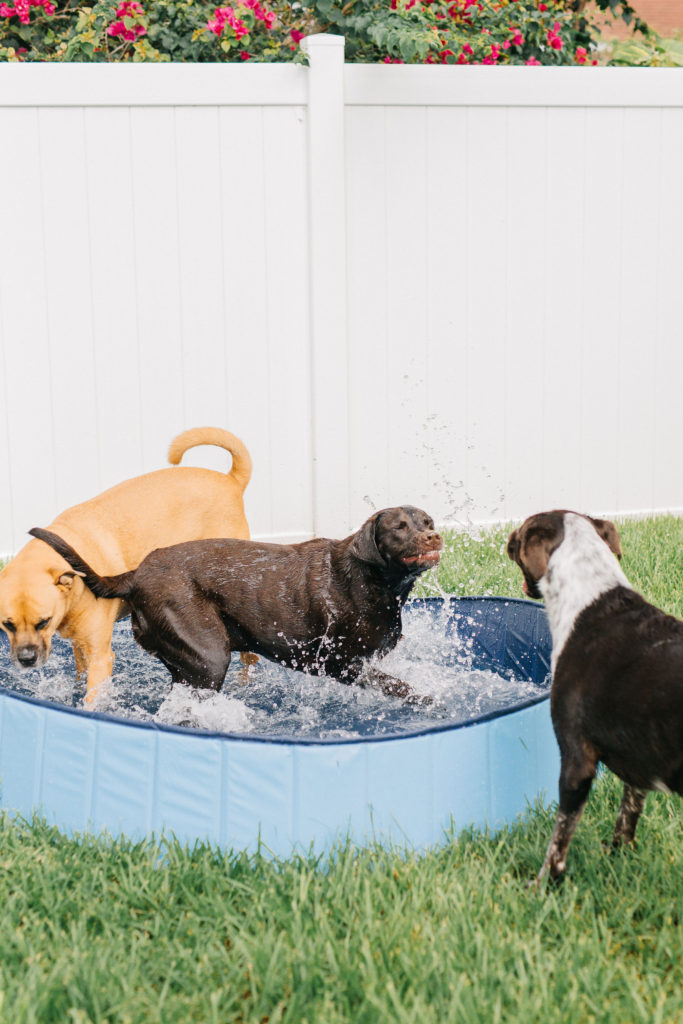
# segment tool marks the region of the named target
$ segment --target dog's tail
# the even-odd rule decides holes
[[[213,445],[221,447],[232,454],[232,467],[228,476],[232,478],[243,492],[249,482],[252,471],[252,461],[249,453],[243,442],[233,434],[224,429],[211,427],[201,427],[190,429],[180,434],[171,442],[168,455],[169,462],[173,465],[178,465],[186,451],[194,447],[202,445]]]
[[[28,532],[32,536],[45,542],[67,561],[73,570],[82,577],[84,582],[97,598],[127,598],[131,592],[134,570],[114,576],[99,576],[66,541],[50,531],[40,528],[33,528]]]

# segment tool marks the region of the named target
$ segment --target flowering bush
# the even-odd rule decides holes
[[[301,4],[277,0],[238,0],[219,6],[212,0],[126,0],[118,3],[106,0],[82,3],[72,0],[16,0],[14,7],[0,2],[0,60],[150,61],[301,60],[299,40],[312,29],[319,28]]]
[[[0,60],[152,61],[303,60],[298,43],[307,32],[326,30],[345,35],[347,61],[461,64],[595,64],[595,33],[584,12],[585,0],[293,0],[233,0],[218,7],[215,0],[96,0],[84,3],[73,0],[5,0],[0,3]],[[619,10],[626,19],[634,13],[625,0],[596,0],[598,7]]]
[[[146,34],[147,30],[142,6],[134,0],[126,0],[115,10],[115,17],[120,20],[113,22],[108,26],[106,31],[108,35],[122,40],[126,42],[133,42],[140,36]]]
[[[48,15],[54,14],[55,10],[55,5],[48,0],[16,0],[14,7],[5,3],[0,3],[0,17],[11,18],[16,16],[20,24],[25,25],[29,24],[30,20],[30,7],[43,7]]]
[[[595,47],[590,22],[563,0],[358,0],[343,7],[331,4],[331,0],[310,0],[319,16],[327,14],[333,29],[346,35],[348,59],[393,62],[418,62],[452,64],[568,64],[593,62],[587,55]]]

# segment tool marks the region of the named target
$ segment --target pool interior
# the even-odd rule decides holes
[[[262,738],[301,740],[336,740],[396,736],[462,723],[515,708],[548,694],[550,641],[543,611],[529,602],[498,598],[424,598],[409,602],[403,614],[404,635],[394,651],[381,660],[381,669],[410,683],[415,691],[432,696],[432,706],[413,706],[368,687],[346,685],[326,677],[318,677],[278,666],[262,658],[247,671],[235,655],[220,693],[173,684],[165,667],[134,643],[128,618],[116,624],[113,641],[116,658],[113,676],[91,710],[130,720]],[[7,638],[2,632],[0,642],[0,686],[19,694],[72,707],[82,707],[86,683],[77,680],[71,644],[55,636],[48,665],[39,670],[17,670],[9,663]]]

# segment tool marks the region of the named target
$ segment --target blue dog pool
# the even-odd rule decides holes
[[[283,857],[295,850],[324,851],[337,839],[349,836],[358,844],[373,839],[423,848],[442,840],[447,829],[471,825],[497,827],[518,817],[537,796],[555,792],[560,762],[548,712],[550,637],[543,608],[523,599],[419,598],[409,603],[404,614],[405,639],[382,665],[435,699],[431,708],[415,708],[367,690],[303,675],[261,662],[246,677],[236,658],[220,695],[172,687],[166,671],[134,644],[128,621],[117,625],[113,639],[117,660],[110,694],[100,711],[88,712],[79,707],[85,688],[76,682],[70,645],[56,637],[53,654],[44,670],[21,674],[10,666],[4,634],[0,654],[0,807],[27,817],[36,812],[67,832],[100,831],[136,838],[170,832],[183,842],[206,840],[226,848],[254,850],[257,846]]]

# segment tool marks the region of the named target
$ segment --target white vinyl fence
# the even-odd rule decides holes
[[[224,425],[245,439],[255,462],[246,505],[253,535],[264,537],[342,536],[379,507],[402,502],[424,506],[439,522],[509,520],[552,506],[620,514],[683,508],[683,71],[662,69],[432,67],[344,65],[342,39],[322,35],[308,40],[310,65],[3,65],[0,75],[0,553],[18,550],[29,527],[46,524],[61,510],[129,476],[164,465],[169,439],[190,425]],[[226,455],[195,451],[186,461],[224,469]]]

